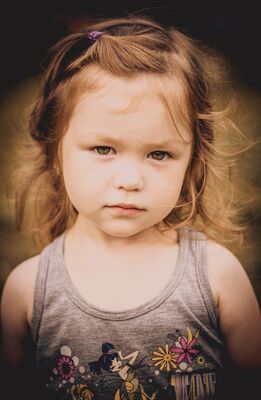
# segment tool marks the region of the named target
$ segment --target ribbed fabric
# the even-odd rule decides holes
[[[206,273],[206,236],[187,228],[178,230],[179,242],[179,254],[172,276],[163,291],[150,301],[136,308],[114,312],[96,307],[86,302],[76,289],[65,266],[63,254],[64,234],[57,238],[42,251],[40,258],[35,290],[32,323],[32,332],[36,349],[36,366],[39,373],[41,390],[46,391],[46,399],[84,399],[129,400],[148,399],[207,400],[219,398],[219,389],[222,385],[224,344],[219,330],[218,315]]]

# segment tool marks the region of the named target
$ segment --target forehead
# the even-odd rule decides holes
[[[156,130],[158,126],[172,128],[183,137],[190,137],[189,128],[186,116],[186,101],[184,91],[180,83],[172,77],[163,76],[158,74],[138,73],[130,77],[120,77],[109,74],[97,67],[92,67],[85,77],[82,88],[82,92],[76,103],[71,120],[80,119],[89,126],[93,124],[102,126],[107,125],[131,124],[134,128],[136,120],[140,127],[154,125]]]

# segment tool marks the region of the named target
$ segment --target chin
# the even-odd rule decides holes
[[[126,232],[115,231],[111,232],[105,232],[109,235],[116,238],[128,238],[136,235],[140,232]]]
[[[140,229],[136,230],[132,229],[126,227],[124,230],[124,228],[106,229],[103,231],[107,234],[113,237],[122,238],[126,238],[134,236],[138,234],[144,230],[145,229]]]

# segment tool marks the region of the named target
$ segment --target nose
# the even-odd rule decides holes
[[[140,166],[137,165],[137,162],[133,161],[126,160],[125,162],[122,162],[117,165],[117,170],[114,179],[114,187],[117,189],[123,189],[131,191],[135,190],[139,191],[143,189],[144,185],[144,178],[143,178]]]

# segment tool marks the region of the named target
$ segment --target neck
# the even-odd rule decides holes
[[[94,227],[91,223],[87,223],[78,218],[72,228],[67,231],[67,240],[73,241],[83,248],[87,247],[99,249],[101,251],[112,252],[116,252],[120,250],[121,253],[133,251],[143,251],[147,248],[151,249],[154,246],[165,246],[172,245],[177,242],[177,232],[174,230],[170,230],[163,232],[158,231],[156,225],[134,235],[127,237],[118,237],[112,236]]]

